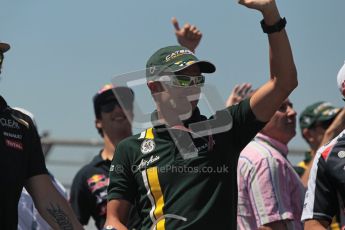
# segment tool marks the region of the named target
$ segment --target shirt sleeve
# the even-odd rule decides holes
[[[290,193],[289,183],[280,183],[280,181],[289,180],[287,170],[289,170],[285,165],[273,158],[263,158],[262,160],[255,164],[248,176],[246,182],[249,193],[249,198],[255,217],[258,226],[259,226],[281,220],[294,220],[294,207],[292,207]]]
[[[124,142],[120,142],[116,148],[115,152],[110,168],[109,174],[110,180],[108,188],[108,201],[115,199],[123,199],[128,201],[133,205],[136,195],[136,187],[134,177],[131,166],[132,165],[128,157],[129,152],[129,148],[126,147]]]
[[[42,149],[40,138],[38,134],[36,129],[31,120],[30,120],[28,132],[25,134],[29,135],[25,137],[26,139],[26,143],[29,153],[29,157],[28,178],[38,175],[43,174],[48,174],[45,163],[45,161]]]
[[[84,171],[79,171],[73,180],[70,193],[70,204],[76,215],[81,224],[86,225],[88,224],[91,214],[91,210],[95,210],[95,207],[93,207],[96,201],[94,199],[86,184],[86,180],[82,172]]]
[[[308,188],[305,196],[303,213],[302,214],[302,221],[310,219],[326,220],[331,222],[334,215],[339,212],[338,194],[332,182],[332,176],[330,176],[326,161],[325,160],[329,154],[330,148],[326,148],[323,150],[318,152],[318,153],[315,157],[308,181]],[[343,176],[343,171],[338,174]]]
[[[228,133],[228,134],[232,135],[228,139],[234,139],[236,144],[240,151],[251,141],[260,130],[264,127],[266,123],[258,120],[256,118],[250,107],[250,102],[249,98],[242,101],[238,104],[229,107],[225,110],[229,111],[232,117],[232,126]]]

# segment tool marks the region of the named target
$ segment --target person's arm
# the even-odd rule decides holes
[[[319,148],[330,141],[332,139],[345,129],[345,109],[342,109],[336,117],[331,124],[327,129],[319,146]]]
[[[51,178],[45,174],[34,176],[28,179],[25,186],[28,191],[33,199],[35,205],[42,217],[50,224],[53,229],[83,229],[83,228],[78,221],[67,201],[63,197],[56,189],[52,183]]]
[[[132,160],[129,159],[128,147],[124,141],[119,143],[116,147],[115,153],[110,167],[109,174],[109,178],[110,180],[108,188],[107,199],[108,199],[107,206],[107,216],[105,226],[113,226],[118,230],[127,229],[126,225],[127,223],[130,208],[134,201],[137,196],[137,192],[138,190],[133,173]]]
[[[288,221],[286,220],[282,220],[284,221],[278,221],[270,223],[264,225],[259,227],[258,230],[288,230],[287,223]]]
[[[302,176],[301,177],[301,181],[304,187],[307,187],[308,185],[308,181],[311,169],[313,164],[314,159],[314,155],[311,161],[310,161],[305,170]]]
[[[181,28],[180,28],[177,20],[174,16],[172,19],[172,23],[175,29],[175,33],[178,43],[182,46],[183,46],[187,48],[195,54],[195,50],[200,42],[201,38],[202,38],[202,34],[197,27],[188,23],[184,24],[185,25]]]
[[[112,200],[108,201],[107,206],[107,216],[106,220],[105,227],[109,227],[111,226],[115,228],[117,230],[127,230],[127,228],[124,223],[127,223],[129,211],[131,205],[128,201],[124,200],[120,200],[114,199],[116,200]]]
[[[307,230],[326,230],[328,228],[329,224],[329,222],[324,220],[314,220],[313,219],[305,221],[304,229]]]
[[[280,106],[282,103],[297,86],[298,85],[297,74],[290,45],[286,31],[283,28],[281,31],[268,34],[269,48],[270,80],[257,90],[251,98],[250,103],[251,108],[257,119],[263,122],[269,121],[270,119]],[[281,18],[276,4],[274,0],[240,0],[239,3],[253,9],[255,9],[261,12],[263,16],[265,24],[270,26],[276,24]]]

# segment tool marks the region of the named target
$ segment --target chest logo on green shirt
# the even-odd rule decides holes
[[[141,151],[143,154],[147,154],[151,152],[155,149],[156,144],[155,143],[152,139],[146,139],[142,142],[141,147]]]

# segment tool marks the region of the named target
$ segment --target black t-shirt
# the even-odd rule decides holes
[[[109,170],[111,161],[102,159],[101,154],[102,150],[97,156],[95,156],[91,162],[80,169],[73,180],[70,195],[70,202],[73,209],[75,213],[81,224],[87,225],[91,216],[94,219],[96,227],[99,229],[103,228],[106,218],[107,190],[109,183]],[[131,210],[130,221],[127,226],[131,229],[139,224],[140,222],[137,215],[135,215],[135,210]]]
[[[0,164],[1,185],[0,194],[0,229],[17,229],[18,215],[18,203],[22,189],[27,179],[34,176],[42,174],[47,174],[45,163],[39,136],[35,127],[30,117],[20,112],[9,107],[4,99],[0,95],[0,153],[1,157]]]
[[[182,155],[180,150],[184,151],[183,146],[177,147],[175,143],[179,144],[193,135],[192,131],[188,132],[181,127],[179,129],[162,126],[156,126],[122,141],[117,146],[110,170],[110,184],[108,188],[108,199],[124,199],[130,202],[136,202],[141,214],[143,229],[149,229],[153,226],[159,229],[236,229],[237,207],[237,163],[240,152],[265,124],[256,119],[250,108],[248,98],[239,104],[217,112],[214,119],[208,120],[200,114],[198,108],[193,112],[193,116],[184,124],[190,128],[193,123],[206,124],[230,115],[232,122],[230,126],[221,122],[219,128],[229,127],[225,130],[219,130],[218,134],[197,136],[190,141],[190,146],[184,145],[192,148],[184,153],[193,152],[197,155]],[[171,137],[177,138],[182,137],[176,142]]]

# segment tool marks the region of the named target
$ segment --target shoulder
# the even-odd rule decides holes
[[[144,139],[140,138],[140,134],[137,134],[126,138],[118,143],[115,148],[115,153],[113,158],[113,162],[115,160],[119,160],[123,162],[132,161],[139,155],[140,150],[142,142],[146,139]]]
[[[87,164],[83,166],[78,170],[74,178],[74,181],[78,180],[82,180],[86,178],[90,175],[91,175],[94,169],[94,166],[91,161],[90,163]]]
[[[129,154],[133,154],[139,150],[140,150],[141,143],[147,139],[141,134],[146,132],[144,130],[143,132],[126,138],[119,142],[116,147],[115,152],[115,153],[122,152],[126,152]]]
[[[121,148],[126,147],[135,147],[142,142],[143,138],[141,138],[142,134],[140,133],[138,134],[136,134],[126,138],[121,141],[120,142],[120,143],[116,146]]]
[[[344,159],[345,159],[345,130],[338,135],[338,136],[333,139],[328,143],[320,148],[317,152],[317,156],[327,162],[330,160],[328,159],[333,159],[334,157],[339,160]]]
[[[32,119],[29,115],[24,113],[21,111],[11,108],[9,108],[10,112],[10,117],[11,117],[20,125],[26,128],[26,129],[30,129],[34,128],[34,123]]]
[[[229,111],[229,112],[234,114],[239,113],[251,112],[250,103],[249,104],[249,99],[247,99],[249,98],[245,99],[238,103],[230,106],[225,109],[225,110]]]
[[[266,144],[262,141],[256,138],[253,139],[253,140],[249,142],[247,146],[243,149],[240,155],[240,157],[246,157],[251,159],[254,161],[258,161],[258,162],[268,158],[271,158],[273,155],[272,150],[270,146]]]

